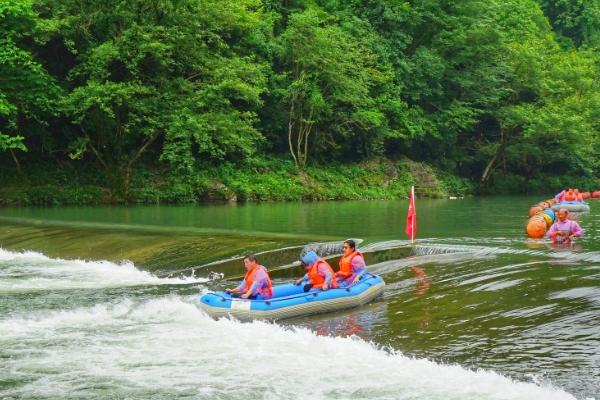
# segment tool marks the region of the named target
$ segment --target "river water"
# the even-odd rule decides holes
[[[417,200],[418,240],[412,246],[403,234],[407,201],[383,201],[224,205],[196,207],[113,207],[0,209],[0,399],[337,399],[600,399],[600,202],[591,204],[591,212],[579,218],[586,237],[572,248],[553,249],[547,241],[526,240],[523,232],[529,206],[541,198],[523,197],[494,197],[457,200]],[[209,319],[196,305],[199,293],[235,286],[244,271],[239,257],[248,252],[258,253],[260,261],[271,269],[275,283],[285,282],[303,273],[294,262],[306,244],[337,242],[349,237],[359,238],[371,271],[382,275],[387,283],[383,298],[357,309],[272,323]],[[333,251],[333,247],[321,246],[322,251]]]

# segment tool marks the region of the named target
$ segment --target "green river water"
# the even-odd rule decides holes
[[[571,248],[554,249],[547,240],[528,240],[523,233],[529,207],[542,197],[492,197],[455,200],[417,200],[418,238],[412,247],[404,235],[407,201],[378,201],[189,206],[45,208],[0,209],[0,399],[99,399],[371,399],[600,399],[600,202],[591,201],[591,212],[579,217],[586,236]],[[305,244],[339,242],[346,238],[358,238],[371,272],[381,275],[387,283],[383,298],[361,308],[271,323],[210,319],[196,306],[199,293],[235,286],[244,272],[239,256],[253,251],[272,272],[274,283],[286,282],[303,272],[295,263]]]

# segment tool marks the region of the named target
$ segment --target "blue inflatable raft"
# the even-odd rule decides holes
[[[357,283],[345,288],[330,289],[325,291],[314,290],[303,292],[303,285],[285,284],[273,286],[273,298],[266,300],[257,299],[253,300],[234,298],[224,292],[208,293],[199,297],[200,306],[205,312],[214,317],[232,316],[240,320],[263,319],[273,320],[334,311],[358,306],[368,303],[383,293],[385,283],[381,277],[366,273],[361,280]]]
[[[555,212],[561,208],[565,208],[568,212],[590,212],[590,207],[586,202],[578,201],[564,201],[559,203],[554,203],[551,208]]]

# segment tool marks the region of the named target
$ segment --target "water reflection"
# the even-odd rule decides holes
[[[524,241],[526,246],[530,249],[535,250],[557,250],[563,252],[582,252],[583,248],[582,244],[578,242],[560,243],[553,243],[546,239],[528,239]]]
[[[544,240],[527,238],[524,242],[527,248],[534,250],[539,250],[548,248],[548,243]]]
[[[553,243],[549,244],[549,248],[550,248],[557,251],[568,252],[581,252],[583,248],[581,244],[577,243],[570,242],[568,243]]]
[[[410,268],[414,271],[416,278],[416,284],[415,282],[416,288],[415,295],[422,296],[426,294],[430,287],[430,281],[429,277],[425,274],[424,270],[420,268],[413,264]]]
[[[287,321],[282,321],[282,325],[289,325],[305,327],[314,331],[317,335],[324,336],[336,336],[340,337],[357,336],[366,340],[372,340],[376,333],[376,328],[387,324],[387,303],[382,301],[378,301],[355,309],[320,315],[295,319]]]

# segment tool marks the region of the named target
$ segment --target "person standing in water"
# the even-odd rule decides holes
[[[301,263],[306,269],[307,273],[301,278],[295,281],[295,285],[299,285],[304,281],[308,282],[304,286],[304,291],[307,292],[313,288],[324,290],[331,288],[337,288],[338,284],[337,280],[331,267],[325,260],[321,258],[313,251],[310,251],[301,258]]]
[[[232,295],[232,297],[238,297],[251,299],[255,299],[260,295],[262,299],[267,299],[271,298],[273,294],[272,285],[267,269],[258,263],[256,257],[251,254],[246,256],[243,260],[247,273],[239,285],[233,289],[226,289],[226,292]]]
[[[339,262],[339,270],[334,274],[341,286],[348,286],[358,282],[363,275],[367,272],[365,262],[362,254],[356,248],[356,244],[354,240],[349,239],[343,242],[343,254]]]
[[[578,223],[572,220],[567,219],[569,213],[566,208],[560,208],[557,213],[557,220],[546,233],[546,237],[551,238],[553,244],[570,244],[576,237],[579,238],[582,236],[583,232]]]

